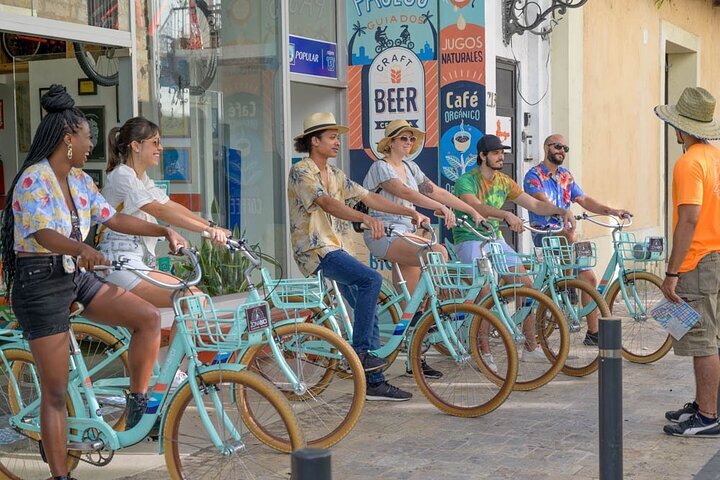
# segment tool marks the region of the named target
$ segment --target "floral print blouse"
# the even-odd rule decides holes
[[[48,161],[44,160],[27,168],[18,181],[14,191],[12,207],[14,216],[14,248],[16,252],[52,253],[37,242],[32,234],[44,229],[50,229],[68,237],[72,237],[71,213],[67,206],[59,183]],[[80,169],[72,168],[67,177],[70,192],[77,211],[80,232],[83,238],[87,237],[92,223],[103,223],[115,215],[115,210],[106,201],[99,192],[91,177]],[[63,255],[64,270],[69,273],[75,272],[75,264],[71,256]]]
[[[311,275],[318,269],[320,259],[330,252],[343,248],[343,238],[349,229],[349,223],[328,214],[314,202],[319,197],[326,195],[352,207],[368,194],[367,190],[347,177],[343,171],[331,165],[327,165],[328,181],[327,190],[321,180],[321,172],[315,163],[309,158],[305,158],[291,167],[288,183],[288,195],[291,241],[294,259],[304,275]]]

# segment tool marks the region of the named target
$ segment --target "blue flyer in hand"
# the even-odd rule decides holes
[[[659,324],[671,335],[677,340],[681,339],[699,320],[700,316],[696,311],[685,302],[675,303],[664,298],[659,304],[649,312]]]

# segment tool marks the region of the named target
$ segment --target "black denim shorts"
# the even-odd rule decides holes
[[[23,331],[23,337],[28,341],[65,332],[70,328],[69,316],[71,304],[76,300],[87,307],[105,282],[93,273],[77,271],[73,273],[66,273],[63,268],[62,256],[39,256],[17,257],[16,268],[11,297],[13,311]]]

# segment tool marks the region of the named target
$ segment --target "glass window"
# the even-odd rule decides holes
[[[279,38],[280,0],[237,0],[230,2],[196,0],[194,10],[185,1],[173,0],[159,18],[158,26],[150,47],[154,78],[150,83],[149,101],[140,103],[143,115],[158,119],[165,148],[160,166],[149,173],[152,179],[167,182],[171,198],[231,229],[236,227],[252,244],[261,244],[263,252],[275,256],[285,267],[285,187],[281,43]]]
[[[293,35],[322,40],[335,43],[337,42],[337,29],[336,4],[335,0],[289,0],[289,10],[290,16],[289,20],[290,32]]]

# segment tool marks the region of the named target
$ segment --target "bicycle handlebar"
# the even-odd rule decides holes
[[[488,241],[495,240],[497,237],[495,230],[490,224],[485,221],[481,221],[481,226],[487,230],[489,234],[479,232],[472,223],[468,221],[467,217],[463,215],[463,216],[456,217],[456,223],[461,226],[468,229],[475,235],[484,241]]]
[[[588,215],[587,212],[583,212],[582,215],[575,216],[576,220],[586,220],[597,225],[602,226],[608,228],[622,228],[626,227],[631,226],[633,222],[631,214],[625,217],[619,218],[612,215]],[[605,223],[598,220],[597,221],[597,217],[607,216],[612,219],[616,223],[612,224]]]
[[[151,284],[160,288],[172,290],[178,290],[196,285],[200,282],[202,275],[202,271],[196,253],[191,249],[182,246],[179,250],[179,254],[186,256],[190,259],[196,276],[191,280],[178,283],[166,283],[156,279],[147,274],[148,270],[142,269],[138,269],[127,264],[127,259],[122,258],[117,261],[113,261],[111,265],[98,265],[94,266],[94,271],[126,270],[131,272]]]
[[[418,247],[430,247],[435,245],[438,243],[437,236],[436,232],[430,225],[425,222],[421,223],[421,228],[431,233],[432,239],[428,242],[417,242],[409,237],[399,234],[394,231],[394,225],[389,226],[384,228],[386,236],[390,237],[392,236],[396,237],[401,238],[409,243]],[[360,229],[364,231],[367,230],[371,230],[366,224],[362,223],[360,225]],[[417,230],[415,230],[411,233],[413,233]]]
[[[255,267],[260,267],[262,264],[262,259],[258,256],[248,247],[246,242],[243,238],[238,241],[227,237],[225,247],[231,250],[237,250],[241,252]],[[211,238],[208,232],[202,232],[201,235],[204,238]]]
[[[550,234],[559,233],[563,231],[565,228],[561,225],[554,227],[552,225],[548,224],[545,229],[537,228],[532,226],[529,220],[524,220],[523,223],[526,229],[532,232],[540,234]]]

